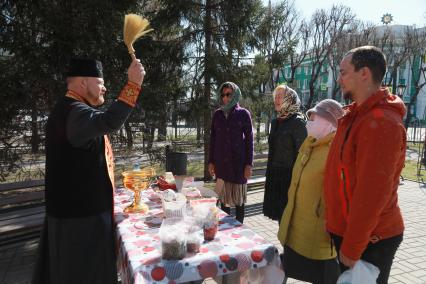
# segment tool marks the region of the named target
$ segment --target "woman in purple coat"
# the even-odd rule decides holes
[[[238,102],[241,96],[241,92],[239,88],[235,83],[229,82],[225,82],[220,86],[219,91],[220,96],[219,100],[221,105],[213,114],[210,137],[209,168],[210,175],[216,175],[216,192],[218,193],[222,210],[229,214],[231,205],[236,207],[236,219],[243,224],[244,216],[244,203],[246,203],[247,183],[247,179],[252,175],[253,157],[253,135],[250,111],[239,106]]]

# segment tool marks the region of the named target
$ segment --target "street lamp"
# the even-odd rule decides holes
[[[397,95],[402,99],[403,97],[404,91],[405,93],[406,85],[401,83],[397,86]]]

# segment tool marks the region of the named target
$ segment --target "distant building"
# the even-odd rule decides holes
[[[294,77],[293,87],[299,95],[303,105],[307,105],[306,104],[309,98],[309,84],[311,79],[311,75],[312,67],[311,60],[308,56],[296,70]],[[320,100],[331,97],[333,77],[331,67],[330,69],[329,65],[327,61],[320,69],[320,74],[316,82],[314,87],[315,91],[314,103]],[[276,72],[274,77],[278,79],[278,83],[287,83],[288,78],[290,78],[291,74],[291,70],[289,65],[285,65],[278,76],[277,76]]]
[[[419,54],[414,57],[413,67],[408,60],[397,67],[396,78],[390,83],[391,74],[393,70],[393,62],[388,62],[388,69],[383,81],[390,89],[394,93],[398,95],[398,90],[393,90],[392,86],[405,86],[398,89],[403,90],[401,97],[407,105],[415,92],[416,87],[414,78],[418,78],[420,72],[426,72],[426,54]],[[315,84],[315,93],[313,103],[323,99],[332,97],[333,87],[336,83],[333,77],[333,73],[327,59],[321,69],[320,74]],[[312,67],[311,60],[308,56],[296,70],[293,85],[300,96],[304,106],[309,98],[309,85]],[[380,38],[384,36],[386,29],[389,29],[395,36],[396,49],[398,45],[402,45],[402,38],[406,29],[415,29],[420,32],[426,32],[426,27],[417,29],[415,26],[395,25],[390,25],[386,26],[380,26],[376,28],[376,36]],[[426,87],[424,86],[420,91],[417,97],[417,101],[411,106],[412,117],[424,121],[426,120]],[[274,70],[274,78],[278,78],[276,83],[282,83],[286,84],[291,72],[290,65],[286,63],[281,70]],[[336,99],[342,102],[342,97],[340,91],[336,94]],[[421,73],[419,85],[424,84],[424,77]]]

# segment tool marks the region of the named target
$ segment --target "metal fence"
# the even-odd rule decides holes
[[[417,120],[411,122],[408,127],[407,130],[407,142],[418,143],[424,143],[425,141],[426,125],[421,123]]]

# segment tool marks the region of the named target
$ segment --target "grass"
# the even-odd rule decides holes
[[[401,175],[406,179],[415,180],[417,180],[417,161],[407,160],[405,162],[405,166],[402,171]]]
[[[418,143],[408,142],[407,144],[407,148],[411,149],[415,151],[420,151],[422,147],[422,143]]]
[[[38,179],[43,178],[44,166],[42,168],[38,165],[34,165],[24,171],[17,171],[13,173],[6,177],[6,182],[11,182],[28,179]],[[422,181],[423,175],[417,177],[417,161],[409,160],[405,160],[405,166],[401,174],[404,178],[417,181]],[[188,163],[187,172],[189,176],[202,177],[204,173],[204,165],[203,161],[193,161]],[[118,182],[122,180],[121,173],[126,170],[130,170],[132,169],[122,165],[116,165],[115,173],[116,181]],[[157,175],[164,175],[165,169],[164,165],[158,163],[153,165],[155,169]],[[413,151],[419,152],[419,143],[408,143],[407,146]],[[259,158],[254,161],[256,168],[256,164],[264,163],[268,160],[265,158]],[[426,169],[422,171],[426,177]]]
[[[404,178],[412,180],[418,180],[417,171],[417,161],[407,160],[405,162],[405,166],[403,169],[401,174]],[[204,166],[203,161],[196,161],[188,163],[187,172],[189,176],[198,177],[202,177],[204,172]],[[159,166],[160,165],[156,165],[155,167],[157,175],[163,175],[164,173],[164,168]],[[260,159],[256,159],[254,164],[259,163],[265,162],[268,160],[264,158]],[[122,169],[120,172],[116,171],[116,175],[121,175]],[[422,172],[426,175],[426,169]]]
[[[254,149],[256,153],[262,153],[267,152],[268,148],[268,144],[266,143],[255,143],[254,145]]]
[[[426,168],[423,166],[420,172],[420,175],[418,175],[417,161],[410,160],[406,160],[405,162],[405,166],[403,169],[401,174],[403,178],[415,181],[421,182],[425,179],[426,181]]]
[[[28,180],[33,180],[44,179],[44,166],[42,167],[32,166],[31,168],[21,169],[19,169],[13,172],[10,172],[1,183],[9,183]]]
[[[199,177],[203,177],[204,173],[204,162],[202,161],[190,161],[192,162],[188,162],[187,169],[187,174],[188,176]],[[117,181],[122,179],[121,178],[121,173],[126,170],[131,170],[122,166],[117,166],[115,169],[115,177]],[[164,165],[156,164],[154,166],[157,175],[164,175],[165,171]],[[263,163],[267,161],[267,159],[265,158],[254,159],[254,162],[256,167],[256,163]]]

